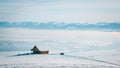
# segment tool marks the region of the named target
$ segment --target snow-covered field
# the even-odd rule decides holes
[[[22,52],[18,51],[20,52],[0,52],[0,68],[78,68],[82,67],[83,68],[88,68],[86,67],[91,68],[118,68],[120,67],[119,63],[117,64],[111,62],[105,61],[101,59],[97,59],[89,58],[81,56],[76,56],[67,54],[65,55],[60,55],[56,53],[57,54],[53,53],[52,53],[44,55],[37,54],[35,55],[31,54],[33,55],[26,55],[22,53],[29,53],[25,51],[20,51]]]
[[[0,28],[0,68],[120,68],[120,48],[119,43],[120,45],[119,39],[120,41],[120,32],[109,32],[91,31],[87,31],[69,30],[41,30],[25,29],[7,28]],[[35,45],[41,50],[49,50],[50,52],[49,54],[43,55],[38,54],[34,55],[29,53],[31,53],[30,49]],[[66,55],[60,55],[60,54],[62,52]]]

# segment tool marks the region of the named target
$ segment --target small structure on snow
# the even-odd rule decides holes
[[[30,50],[33,51],[33,54],[48,54],[50,52],[48,51],[41,51],[35,46]]]
[[[60,53],[60,55],[64,55],[64,53]]]

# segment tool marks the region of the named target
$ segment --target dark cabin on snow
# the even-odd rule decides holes
[[[48,51],[41,51],[35,46],[30,50],[33,51],[33,54],[48,54],[50,52]]]

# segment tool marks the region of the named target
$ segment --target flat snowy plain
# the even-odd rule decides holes
[[[27,29],[9,28],[0,28],[0,50],[1,48],[0,57],[0,68],[120,68],[120,45],[119,47],[120,41],[119,43],[120,37],[120,32],[111,32],[93,31],[88,31],[70,30],[39,30]],[[34,55],[29,53],[31,53],[30,49],[34,46],[34,45],[39,46],[37,47],[41,50],[48,50],[51,52],[48,54],[43,55],[37,54]],[[65,55],[60,55],[61,52],[65,53]],[[18,51],[16,50],[17,48],[18,50]]]

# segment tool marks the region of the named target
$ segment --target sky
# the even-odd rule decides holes
[[[49,21],[58,22],[72,22],[89,23],[106,22],[120,22],[120,0],[0,0],[0,21],[17,22],[29,21],[36,22],[51,22]]]

